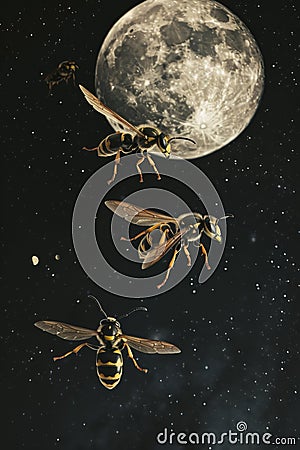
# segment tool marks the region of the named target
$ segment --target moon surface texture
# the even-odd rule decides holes
[[[149,124],[172,136],[179,135],[192,138],[197,142],[196,146],[186,141],[172,141],[172,148],[175,155],[186,158],[196,158],[212,152],[224,146],[238,136],[250,122],[256,110],[263,90],[264,78],[264,66],[260,51],[253,37],[241,20],[221,4],[211,0],[147,0],[132,9],[117,21],[107,35],[99,51],[96,67],[95,82],[97,96],[106,104],[134,125]],[[118,124],[109,120],[115,130],[122,130]]]

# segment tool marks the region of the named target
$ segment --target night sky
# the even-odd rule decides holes
[[[17,0],[2,7],[0,52],[1,82],[2,251],[1,378],[2,440],[6,449],[119,449],[194,448],[198,446],[178,444],[159,445],[155,437],[165,428],[176,433],[194,433],[236,431],[236,423],[245,421],[250,432],[271,433],[274,437],[299,437],[299,325],[300,311],[296,296],[298,266],[296,261],[299,230],[299,159],[297,154],[300,141],[296,123],[299,107],[297,72],[299,68],[299,40],[296,36],[300,16],[295,1],[276,2],[249,0],[223,3],[247,25],[259,45],[265,64],[265,87],[259,107],[249,126],[229,145],[207,156],[192,161],[214,182],[226,211],[236,216],[229,221],[226,247],[220,264],[211,278],[201,286],[197,282],[203,259],[199,259],[185,279],[169,292],[142,301],[115,296],[97,286],[84,272],[74,251],[71,228],[74,204],[83,185],[94,172],[108,162],[80,149],[85,145],[94,146],[112,130],[109,124],[87,104],[76,85],[62,83],[49,95],[44,77],[66,59],[75,60],[79,67],[75,80],[94,92],[94,74],[98,51],[108,31],[124,13],[141,2],[128,0],[120,2],[86,0],[69,2],[21,2]],[[134,352],[140,364],[150,370],[146,375],[136,370],[125,355],[123,379],[112,392],[100,385],[96,373],[94,352],[85,348],[77,355],[54,363],[51,357],[64,354],[77,345],[40,331],[32,325],[38,320],[56,320],[96,329],[102,316],[95,302],[87,294],[97,295],[109,316],[121,315],[138,306],[147,306],[148,312],[138,312],[122,320],[122,330],[127,334],[172,342],[183,350],[179,355],[150,355]],[[139,188],[137,176],[114,187],[110,198],[119,199]],[[144,188],[156,187],[154,175],[145,175]],[[227,443],[214,448],[253,448],[242,444]],[[109,240],[105,227],[97,232],[99,242]],[[158,187],[173,190],[170,181],[162,179]],[[103,216],[108,225],[112,214],[103,207]],[[39,256],[39,265],[33,266],[31,256]],[[161,264],[162,270],[166,269],[167,257]]]

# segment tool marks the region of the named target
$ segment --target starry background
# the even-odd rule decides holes
[[[90,292],[99,297],[109,315],[123,314],[142,303],[114,296],[102,290],[87,277],[77,260],[72,244],[71,225],[73,207],[80,190],[86,181],[105,161],[81,150],[82,145],[93,146],[112,130],[107,122],[88,106],[79,90],[70,83],[58,85],[50,96],[43,78],[63,60],[74,59],[79,66],[75,80],[94,91],[94,72],[97,55],[102,42],[112,25],[127,11],[140,2],[128,0],[113,6],[111,1],[78,0],[71,2],[22,2],[18,0],[4,5],[1,22],[1,135],[2,271],[1,345],[2,439],[8,449],[105,449],[157,449],[156,435],[166,427],[177,432],[226,432],[242,420],[247,422],[249,431],[269,432],[276,436],[299,436],[299,309],[296,298],[297,250],[299,223],[297,185],[299,178],[297,148],[299,140],[295,122],[299,109],[296,73],[299,68],[298,40],[296,34],[299,18],[296,2],[274,2],[271,9],[268,1],[223,1],[248,27],[254,35],[264,57],[266,80],[262,100],[252,121],[243,133],[225,148],[193,162],[212,180],[222,199],[226,211],[234,213],[235,218],[228,223],[228,236],[225,253],[214,275],[203,286],[197,284],[201,261],[178,286],[165,294],[142,301],[148,313],[138,312],[122,321],[124,333],[171,341],[182,349],[182,354],[169,356],[135,354],[140,364],[149,369],[148,375],[138,372],[127,357],[122,381],[114,391],[108,391],[99,384],[95,370],[94,354],[88,349],[55,364],[51,358],[74,348],[73,344],[40,331],[33,326],[34,321],[50,319],[63,321],[95,329],[101,317],[96,306],[87,296]],[[115,198],[133,192],[136,187],[136,180],[114,187]],[[144,188],[153,186],[153,176],[146,175]],[[31,262],[31,255],[37,255],[41,261],[35,267]],[[170,185],[162,180],[160,187],[171,189]],[[164,448],[183,448],[178,443]],[[228,443],[219,448],[232,448]]]

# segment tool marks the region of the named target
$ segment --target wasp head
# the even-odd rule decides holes
[[[116,336],[120,331],[120,323],[115,318],[111,317],[105,317],[107,318],[101,320],[99,326],[97,330],[100,333],[104,334],[104,335],[112,338]]]
[[[170,157],[171,149],[170,140],[171,140],[169,136],[165,135],[164,133],[160,133],[160,134],[158,137],[158,139],[157,144],[159,149],[163,154],[166,158],[168,158]]]
[[[80,67],[74,62],[74,61],[70,61],[72,62],[69,62],[71,71],[76,72],[74,71]]]
[[[220,228],[218,224],[219,219],[218,219],[213,216],[204,216],[203,223],[204,231],[206,235],[210,238],[219,242],[220,244],[222,241],[221,232]]]
[[[228,214],[220,218],[216,218],[213,216],[206,215],[203,219],[203,228],[206,235],[212,239],[216,240],[220,243],[222,243],[222,239],[220,227],[218,226],[218,222],[221,220],[235,217],[231,214]]]

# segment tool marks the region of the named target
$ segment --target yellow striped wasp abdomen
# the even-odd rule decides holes
[[[167,342],[136,337],[123,334],[120,323],[117,318],[107,316],[99,302],[94,296],[88,295],[98,303],[99,307],[105,318],[101,320],[97,330],[88,329],[60,322],[52,321],[40,321],[33,324],[42,330],[66,340],[75,341],[80,341],[95,337],[98,341],[98,345],[94,345],[87,342],[82,343],[62,356],[54,357],[54,361],[65,358],[73,353],[77,354],[84,346],[96,351],[96,367],[98,376],[101,383],[108,389],[113,389],[120,382],[123,370],[123,359],[122,352],[126,350],[128,356],[138,370],[147,373],[148,370],[140,367],[133,355],[131,348],[144,353],[173,354],[181,351],[174,345]],[[127,317],[132,313],[139,310],[148,311],[143,307],[138,307],[119,318]]]
[[[97,369],[97,373],[99,378],[101,382],[106,388],[111,389],[115,387],[119,382],[121,378],[123,370],[123,359],[122,354],[120,349],[102,349],[100,348],[97,353],[96,365]]]
[[[192,242],[201,249],[202,255],[204,256],[207,269],[210,270],[210,266],[208,260],[207,252],[204,246],[200,241],[203,233],[211,239],[221,243],[222,241],[221,231],[218,222],[222,219],[234,216],[229,215],[219,218],[209,215],[203,215],[196,212],[183,214],[176,218],[168,215],[159,213],[153,210],[147,209],[121,201],[110,200],[105,202],[105,205],[120,217],[133,224],[149,228],[130,239],[131,242],[142,237],[138,247],[139,258],[143,260],[142,269],[145,269],[155,264],[159,261],[172,249],[174,250],[164,280],[157,287],[158,289],[165,285],[179,252],[183,250],[186,256],[188,267],[192,264],[188,246]],[[161,236],[158,244],[152,245],[151,233],[156,229],[160,230]],[[120,238],[123,240],[128,240],[123,237]]]
[[[155,127],[148,125],[135,126],[105,105],[101,101],[85,88],[79,84],[79,86],[87,101],[94,109],[110,119],[114,120],[123,128],[127,129],[130,132],[118,132],[111,134],[102,140],[97,147],[89,148],[83,147],[84,150],[91,151],[97,151],[99,157],[105,157],[115,155],[115,164],[112,178],[108,180],[108,184],[112,183],[117,175],[118,165],[120,162],[121,153],[127,154],[136,151],[140,152],[140,159],[137,161],[136,166],[140,178],[140,182],[143,182],[143,176],[140,166],[146,158],[157,176],[158,181],[161,179],[159,172],[152,158],[147,151],[157,146],[165,157],[169,157],[171,152],[171,141],[181,139],[197,144],[192,139],[180,136],[170,137]]]

